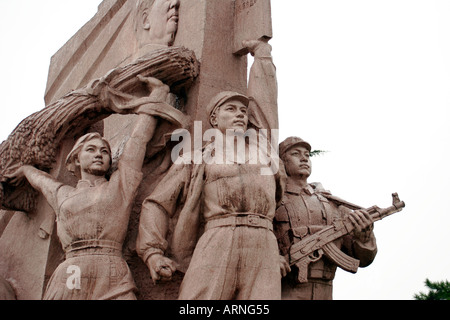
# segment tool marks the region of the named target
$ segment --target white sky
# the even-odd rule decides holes
[[[449,198],[450,194],[450,127],[448,123],[450,119],[450,0],[272,0],[274,38],[271,42],[278,74],[281,140],[294,134],[309,141],[315,149],[330,151],[313,159],[313,174],[310,181],[319,181],[335,195],[366,207],[376,204],[383,208],[391,205],[391,193],[397,192],[407,205],[404,210],[375,224],[379,252],[373,264],[354,275],[338,270],[334,286],[334,299],[365,299],[409,300],[416,293],[425,290],[423,283],[427,277],[436,282],[450,278]],[[20,1],[0,0],[0,60],[2,64],[0,130],[0,141],[4,141],[21,120],[44,107],[43,99],[51,56],[96,13],[100,0],[24,0]]]

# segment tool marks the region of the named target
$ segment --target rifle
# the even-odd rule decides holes
[[[352,232],[355,228],[347,215],[343,219],[335,221],[329,226],[312,235],[311,235],[292,245],[289,253],[286,257],[291,266],[296,265],[299,270],[298,279],[300,283],[308,283],[308,267],[311,262],[315,262],[322,258],[324,254],[338,266],[347,271],[354,273],[358,270],[360,261],[349,256],[343,252],[332,242]],[[377,206],[371,207],[367,210],[371,216],[373,223],[402,210],[405,206],[404,202],[400,200],[397,193],[392,194],[393,200],[393,205],[385,209],[381,209]],[[348,205],[348,203],[338,201],[343,205]],[[353,210],[359,207],[350,205]]]

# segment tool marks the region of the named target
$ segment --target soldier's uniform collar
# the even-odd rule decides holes
[[[286,187],[286,192],[293,194],[300,195],[302,192],[307,194],[308,195],[312,195],[315,193],[315,189],[312,185],[308,184],[307,186],[303,188],[293,183],[288,181]]]

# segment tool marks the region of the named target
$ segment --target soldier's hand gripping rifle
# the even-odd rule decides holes
[[[360,261],[349,256],[342,252],[333,242],[338,239],[354,231],[355,228],[347,215],[341,220],[335,221],[333,224],[312,235],[306,237],[300,241],[292,245],[290,252],[286,257],[291,265],[297,265],[299,272],[298,277],[299,283],[304,283],[308,282],[308,267],[310,263],[319,260],[324,254],[332,261],[341,268],[355,274],[359,267]],[[378,221],[388,216],[400,211],[405,207],[405,203],[399,199],[398,194],[393,193],[393,206],[384,209],[374,206],[367,210],[374,222]],[[353,205],[352,209],[361,209]],[[348,206],[348,203],[342,203],[340,204]]]

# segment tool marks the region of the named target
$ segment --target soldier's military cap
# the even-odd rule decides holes
[[[309,151],[311,152],[311,146],[309,143],[298,137],[290,137],[280,143],[279,148],[279,155],[282,156],[283,156],[286,151],[292,147],[298,145],[300,145],[304,147]]]
[[[207,104],[206,110],[209,116],[210,117],[217,109],[219,107],[225,103],[226,102],[232,100],[236,100],[241,101],[247,108],[249,104],[249,98],[242,94],[236,92],[228,91],[223,91],[218,94],[212,98],[208,105]]]

